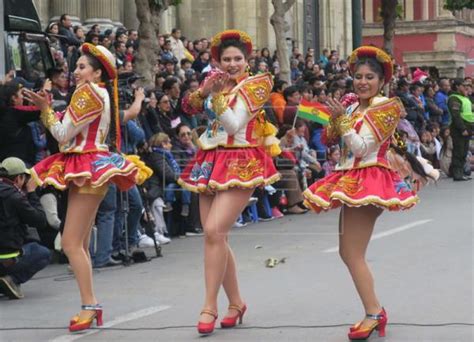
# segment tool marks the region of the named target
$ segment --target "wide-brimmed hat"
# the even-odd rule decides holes
[[[374,46],[361,46],[353,51],[350,56],[348,60],[350,69],[352,74],[354,74],[356,65],[359,60],[366,58],[372,58],[382,65],[384,73],[384,84],[389,83],[392,77],[393,71],[393,63],[391,57],[384,51]]]
[[[250,37],[246,32],[238,30],[225,30],[215,35],[211,41],[211,55],[216,61],[220,60],[219,52],[219,48],[221,44],[225,41],[230,39],[239,41],[243,43],[245,47],[247,56],[252,53],[252,41]]]

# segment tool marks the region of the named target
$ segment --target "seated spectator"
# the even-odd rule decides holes
[[[407,114],[406,111],[403,111],[400,116],[400,120],[398,124],[397,129],[406,133],[408,138],[406,142],[407,146],[408,152],[412,153],[419,157],[420,153],[419,148],[420,142],[419,137],[416,131],[411,122],[406,119]]]
[[[22,160],[14,157],[4,159],[0,166],[0,197],[2,204],[0,208],[0,292],[12,299],[19,299],[24,297],[20,285],[28,281],[35,274],[49,264],[51,256],[50,250],[36,242],[28,242],[28,227],[43,228],[47,224],[45,215],[35,191],[36,183],[31,179],[27,181],[28,170]]]
[[[95,46],[99,44],[99,34],[93,31],[89,31],[86,36],[85,41],[87,43],[89,43],[95,45]]]
[[[54,68],[48,71],[48,78],[51,80],[52,86],[51,92],[52,96],[52,106],[54,110],[60,112],[65,110],[70,100],[69,87],[67,75],[62,69]]]
[[[432,122],[428,125],[427,129],[431,134],[434,143],[436,148],[436,159],[433,165],[434,168],[438,169],[440,168],[439,164],[441,148],[442,148],[442,142],[440,136],[440,127],[438,123],[436,122]]]
[[[199,52],[198,56],[192,65],[192,69],[193,69],[198,73],[202,73],[203,69],[207,67],[209,65],[210,61],[210,55],[208,51],[204,50],[200,52]]]
[[[155,153],[162,156],[162,160],[168,164],[168,165],[173,171],[176,177],[179,177],[181,172],[181,168],[171,152],[172,146],[170,138],[166,133],[160,133],[153,136],[150,140],[150,149]],[[164,192],[165,207],[164,212],[173,210],[173,203],[176,202],[176,193],[179,188],[180,190],[181,216],[189,216],[189,208],[191,201],[191,194],[189,191],[181,189],[175,181],[166,185]]]
[[[324,171],[324,176],[327,176],[333,173],[336,165],[337,165],[340,159],[341,155],[340,149],[339,145],[334,145],[329,148],[329,149],[327,157],[327,161],[322,165],[322,167]]]
[[[157,99],[158,103],[157,112],[158,124],[167,135],[173,137],[175,136],[175,129],[181,122],[180,116],[175,116],[171,104],[170,97],[163,93],[159,93],[161,94],[157,94]]]
[[[177,134],[177,138],[174,142],[172,152],[182,171],[186,167],[189,162],[195,155],[197,149],[192,140],[192,133],[190,127],[182,123],[176,128]],[[199,198],[197,194],[191,193],[190,211],[186,226],[186,235],[194,235],[202,233],[202,226],[200,221],[199,208]]]
[[[420,143],[421,156],[427,160],[432,164],[434,164],[436,160],[436,147],[432,137],[431,133],[425,130],[421,132],[420,136],[420,140],[421,144]]]
[[[52,22],[48,27],[46,31],[48,34],[50,48],[54,48],[54,52],[61,52],[62,54],[62,50],[61,43],[58,37],[59,31],[59,23],[57,22]]]
[[[283,124],[284,111],[286,106],[286,101],[284,97],[283,92],[288,85],[286,81],[282,80],[276,80],[273,87],[272,91],[270,95],[270,101],[272,108],[274,112],[279,125]]]
[[[302,214],[308,211],[303,205],[302,191],[297,172],[298,168],[297,161],[292,151],[293,150],[287,146],[292,146],[295,133],[290,125],[282,125],[276,137],[280,139],[280,145],[282,149],[282,153],[275,158],[275,164],[278,171],[281,175],[281,179],[272,186],[276,189],[284,192],[285,203],[280,203],[285,214]]]
[[[434,99],[435,92],[432,86],[430,85],[426,85],[424,89],[424,95],[426,103],[426,109],[428,113],[430,122],[440,124],[443,113],[443,110],[437,105]]]
[[[145,135],[145,139],[148,141],[153,135],[163,131],[158,121],[157,106],[157,100],[156,95],[154,91],[150,91],[148,94],[146,107],[142,109],[138,118],[141,126],[144,131]]]
[[[297,86],[289,86],[283,91],[283,95],[285,99],[286,103],[285,109],[283,115],[283,124],[293,125],[296,116],[297,108],[300,103],[301,99],[301,95]]]
[[[440,153],[440,168],[447,176],[452,177],[451,168],[452,157],[453,151],[453,143],[449,127],[445,127],[440,131],[440,136],[442,143],[442,147]]]
[[[305,136],[308,132],[308,128],[306,124],[302,119],[297,119],[295,126],[295,134],[292,147],[295,155],[299,163],[301,169],[309,168],[311,170],[317,173],[321,171],[322,169],[320,164],[317,160],[317,155],[316,151],[309,148],[308,146],[308,142]]]

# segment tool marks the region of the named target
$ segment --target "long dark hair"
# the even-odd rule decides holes
[[[114,98],[114,88],[113,79],[110,79],[108,74],[105,68],[93,55],[87,53],[83,55],[87,58],[87,59],[94,71],[99,69],[102,71],[101,76],[101,80],[105,85],[107,91],[109,95],[110,105],[110,127],[109,131],[110,143],[111,150],[116,152],[118,148],[116,142],[117,132],[117,128],[114,114],[116,110]]]
[[[19,84],[14,83],[10,82],[2,85],[0,85],[0,110],[3,111],[12,106],[12,99],[14,95],[16,95],[21,88],[21,85]]]
[[[406,148],[399,147],[398,145],[392,143],[390,146],[395,152],[406,159],[410,165],[413,171],[414,172],[419,175],[426,181],[429,179],[436,181],[436,179],[426,173],[423,166],[416,157],[416,156],[406,150]]]

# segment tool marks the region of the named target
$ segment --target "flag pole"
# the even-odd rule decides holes
[[[298,107],[297,110],[295,114],[295,118],[294,118],[292,127],[294,130],[296,122],[298,115]]]

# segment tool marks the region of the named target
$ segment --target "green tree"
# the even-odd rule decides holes
[[[140,37],[140,45],[138,51],[136,63],[136,69],[139,74],[144,77],[144,85],[152,85],[154,81],[153,69],[160,51],[160,47],[157,38],[160,31],[160,20],[161,14],[171,6],[177,6],[182,0],[135,0],[137,11],[137,16],[139,23],[138,33]]]
[[[445,0],[446,2],[444,6],[444,8],[453,12],[464,9],[464,8],[469,9],[474,9],[474,1],[472,0]]]

